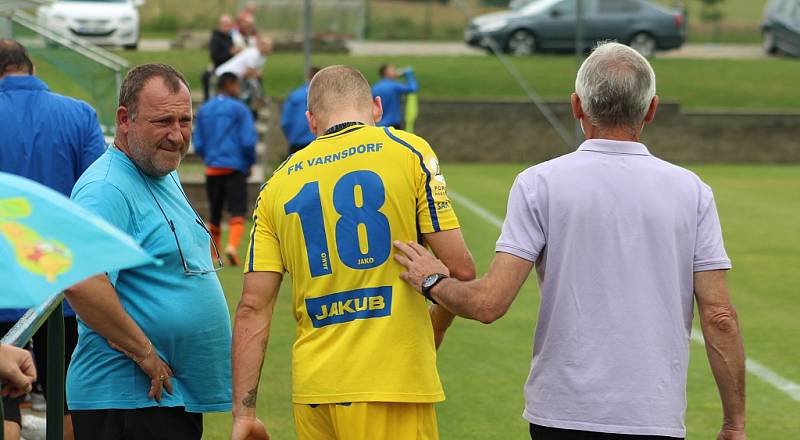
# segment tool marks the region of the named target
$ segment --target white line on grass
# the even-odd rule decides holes
[[[789,380],[781,376],[760,363],[750,358],[746,358],[746,370],[750,373],[768,383],[777,389],[788,395],[796,401],[800,401],[800,385]],[[691,334],[691,340],[701,345],[706,345],[703,336],[699,330],[693,328]]]
[[[792,381],[781,376],[762,364],[750,358],[746,358],[746,368],[747,372],[766,382],[778,390],[784,393],[796,401],[800,401],[800,385]],[[502,228],[503,220],[468,198],[458,193],[448,189],[448,194],[451,199],[484,220],[498,228]],[[691,334],[691,340],[701,345],[706,345],[701,332],[693,328]]]

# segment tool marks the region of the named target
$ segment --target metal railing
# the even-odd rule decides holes
[[[46,416],[47,420],[46,429],[46,440],[63,440],[64,395],[65,385],[64,365],[65,349],[63,309],[62,302],[65,296],[61,293],[42,304],[36,307],[29,309],[2,339],[0,342],[22,348],[33,336],[36,331],[47,322],[47,365]],[[0,420],[3,420],[3,405],[0,403]],[[4,440],[4,431],[0,428],[0,440]]]

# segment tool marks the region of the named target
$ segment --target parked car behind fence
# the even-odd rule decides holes
[[[800,0],[770,0],[766,7],[764,14],[764,20],[762,24],[762,45],[766,53],[773,55],[779,53],[800,57]]]
[[[144,3],[144,0],[56,0],[52,4],[39,7],[37,14],[37,20],[39,25],[61,34],[80,37],[96,44],[122,46],[129,50],[137,48],[139,40],[139,15],[136,8]]]
[[[489,49],[487,38],[492,38],[501,50],[517,55],[527,55],[537,51],[574,51],[576,38],[576,0],[515,0],[510,3],[511,10],[486,14],[473,19],[465,31],[465,42],[470,45]],[[583,0],[583,47],[589,49],[596,41],[615,40],[629,45],[648,58],[656,51],[680,47],[686,40],[686,28],[682,12],[672,11],[644,0]]]

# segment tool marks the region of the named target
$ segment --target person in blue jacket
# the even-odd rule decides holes
[[[288,151],[288,155],[292,155],[312,142],[316,137],[311,131],[306,118],[308,86],[310,81],[321,68],[312,65],[306,73],[306,80],[304,84],[290,92],[283,106],[281,117],[281,126],[289,146]]]
[[[35,76],[35,70],[25,48],[15,40],[0,38],[0,171],[25,177],[49,187],[69,197],[75,182],[92,163],[106,151],[106,144],[94,109],[85,102],[50,92],[47,85]],[[77,342],[77,324],[74,311],[64,301],[65,331],[65,367],[69,366],[70,359]],[[39,373],[39,382],[46,387],[46,368],[47,362],[46,325],[33,336],[34,353]],[[17,400],[3,398],[8,438],[18,438],[21,419]],[[26,310],[12,309],[0,309],[0,336],[4,335],[22,316]],[[68,410],[65,406],[65,438],[72,438],[72,425]]]
[[[195,152],[203,158],[205,166],[206,186],[210,211],[210,231],[217,246],[220,244],[223,209],[226,204],[229,215],[229,234],[225,253],[230,264],[239,265],[238,248],[244,231],[247,208],[247,177],[255,160],[255,148],[257,141],[257,134],[252,114],[246,105],[239,99],[240,89],[240,81],[236,75],[228,72],[221,75],[218,81],[218,95],[201,106],[196,115],[193,138]]]
[[[419,89],[418,84],[411,68],[407,68],[402,71],[402,75],[405,77],[406,83],[397,80],[398,74],[394,66],[390,64],[385,64],[380,66],[379,70],[380,80],[373,85],[372,92],[374,97],[380,97],[383,107],[383,118],[377,123],[382,126],[391,126],[398,129],[403,129],[403,120],[401,104],[401,96],[411,93],[416,93]]]

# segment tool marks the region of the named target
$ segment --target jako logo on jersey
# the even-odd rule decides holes
[[[361,289],[331,294],[321,297],[305,299],[307,312],[314,327],[318,328],[333,324],[345,323],[358,319],[365,319],[389,316],[391,314],[392,292],[392,286],[381,286],[381,287]]]

